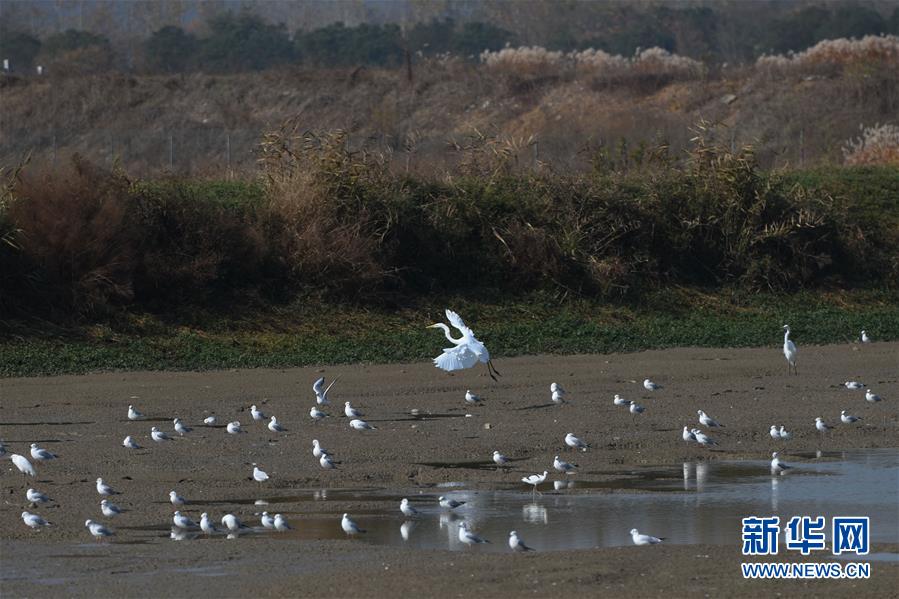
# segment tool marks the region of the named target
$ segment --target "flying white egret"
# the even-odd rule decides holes
[[[282,514],[276,514],[274,518],[274,528],[279,531],[283,532],[292,529],[287,520]]]
[[[630,531],[634,545],[648,545],[661,543],[664,538],[658,538],[650,535],[640,534],[636,528],[635,528]]]
[[[266,418],[265,414],[260,410],[257,409],[256,405],[252,405],[250,408],[251,415],[254,421],[261,421]]]
[[[270,421],[267,426],[270,431],[278,433],[284,431],[284,429],[280,423],[278,422],[276,417],[273,414]]]
[[[847,424],[851,424],[861,420],[861,418],[856,416],[847,414],[845,410],[841,410],[841,419],[842,423]]]
[[[862,343],[870,343],[871,339],[866,332],[866,330],[861,330],[860,338]]]
[[[873,393],[870,389],[866,389],[866,401],[872,403],[876,403],[882,401],[882,398],[878,395]]]
[[[479,362],[486,364],[490,376],[495,380],[500,373],[496,370],[491,361],[489,352],[484,344],[476,338],[472,330],[463,321],[459,315],[448,308],[445,313],[451,325],[461,333],[461,337],[457,339],[452,337],[449,327],[442,323],[435,323],[427,328],[439,328],[443,330],[446,337],[455,347],[444,349],[441,355],[434,359],[435,366],[447,371],[459,370],[472,367]]]
[[[413,517],[419,514],[418,510],[411,506],[407,498],[403,498],[400,504],[400,510],[404,516],[409,517]]]
[[[346,400],[344,411],[346,417],[353,419],[361,418],[363,415],[360,411],[352,407],[350,402]]]
[[[123,513],[124,510],[118,506],[110,502],[106,499],[101,500],[101,511],[103,515],[110,518]]]
[[[37,475],[34,467],[27,458],[18,454],[11,454],[10,459],[16,467],[23,475],[23,480],[26,475],[33,477]]]
[[[129,420],[138,420],[143,418],[143,414],[137,410],[130,404],[128,407],[128,412],[127,416]]]
[[[517,532],[513,530],[509,534],[509,547],[514,551],[519,552],[534,551],[534,549],[526,545]]]
[[[355,521],[350,518],[347,513],[344,513],[342,517],[341,524],[342,530],[349,536],[366,532],[366,530],[360,528]]]
[[[329,405],[329,401],[327,395],[332,386],[335,384],[340,377],[336,376],[326,388],[324,387],[325,377],[321,377],[314,382],[313,386],[313,390],[316,397],[316,401],[318,405]]]
[[[265,472],[257,467],[257,466],[254,462],[253,467],[253,472],[252,476],[255,481],[259,482],[263,482],[269,479],[269,475]]]
[[[470,531],[466,522],[464,521],[459,523],[459,531],[458,535],[459,541],[467,545],[490,543],[490,541],[483,538]]]
[[[32,488],[28,488],[26,492],[26,499],[32,504],[36,505],[42,503],[50,502],[50,498],[45,494]]]
[[[699,422],[703,425],[710,428],[723,427],[722,425],[710,417],[702,410],[698,410],[697,413],[699,417]]]
[[[104,496],[108,496],[122,494],[114,490],[111,486],[104,482],[102,478],[97,478],[96,483],[96,489],[99,495]]]
[[[191,432],[193,429],[185,425],[180,418],[175,418],[173,422],[174,430],[182,436],[187,433]]]
[[[30,451],[31,457],[37,461],[48,461],[54,459],[58,457],[57,455],[52,453],[45,449],[39,447],[35,442],[30,445]]]
[[[153,441],[158,442],[162,442],[172,440],[165,432],[158,430],[155,426],[151,428],[151,437]]]
[[[493,460],[496,465],[501,467],[506,465],[509,461],[507,457],[503,455],[496,449],[493,453]]]
[[[643,382],[644,388],[650,391],[655,391],[663,388],[662,386],[654,382],[647,377]]]
[[[533,486],[533,491],[536,492],[537,486],[545,481],[548,473],[547,471],[544,471],[542,475],[536,474],[527,476],[522,478],[522,482]]]
[[[798,368],[796,364],[798,351],[794,342],[789,339],[790,333],[791,331],[789,325],[783,325],[784,337],[783,352],[788,363],[788,375],[792,369],[798,375]]]
[[[586,452],[589,446],[582,440],[571,433],[567,433],[564,439],[565,444],[569,447],[575,449],[579,449]]]
[[[466,503],[465,501],[460,502],[453,499],[440,496],[438,499],[439,505],[445,509],[451,510],[457,508]]]
[[[50,523],[40,516],[39,515],[30,513],[26,511],[22,511],[21,517],[24,523],[28,526],[33,529],[38,529],[42,527],[50,526]]]
[[[791,468],[793,468],[780,461],[778,452],[773,452],[772,455],[771,466],[771,470],[772,474],[781,473],[786,470]]]
[[[104,537],[112,536],[114,532],[102,524],[89,519],[85,521],[85,527],[87,527],[91,535],[98,539]]]

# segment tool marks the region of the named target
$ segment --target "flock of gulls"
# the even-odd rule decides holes
[[[436,367],[449,372],[469,368],[481,363],[486,365],[489,376],[495,380],[499,373],[493,365],[486,347],[455,312],[446,309],[447,320],[462,336],[454,338],[448,325],[439,322],[428,328],[441,328],[452,345],[433,360]],[[232,513],[225,514],[220,520],[222,531],[205,511],[197,523],[179,509],[189,502],[173,489],[168,498],[174,509],[172,520],[172,538],[178,538],[193,530],[210,535],[223,531],[231,538],[251,528]],[[324,376],[312,384],[316,402],[308,414],[314,422],[329,416],[322,410],[331,404],[327,394],[339,378],[335,378],[326,388]],[[96,478],[96,490],[101,499],[100,510],[105,518],[111,519],[125,511],[110,501],[110,497],[121,494],[100,478]],[[683,426],[682,441],[708,447],[719,444],[699,427]],[[343,406],[351,429],[359,431],[378,430],[363,419],[363,414],[348,401]],[[783,351],[790,373],[798,373],[797,363],[798,349],[790,337],[790,327],[785,324]],[[341,463],[314,438],[311,452],[323,469],[334,469]],[[261,512],[260,523],[263,528],[282,532],[292,529],[284,515]],[[458,538],[461,543],[473,545],[491,542],[472,531],[464,520],[458,524]],[[267,421],[267,429],[277,434],[285,430],[274,415],[269,418],[253,404],[249,412],[255,422]],[[83,523],[89,534],[98,539],[115,535],[114,531],[106,524],[89,519]],[[24,477],[37,475],[34,464],[25,456],[13,453],[8,456]],[[340,521],[341,530],[349,537],[367,532],[345,512]],[[32,442],[30,449],[31,459],[40,464],[55,460],[58,456]],[[23,511],[21,515],[24,524],[33,530],[52,525],[38,514]],[[628,409],[634,418],[645,412],[645,408],[616,394],[613,399],[613,405]],[[709,432],[725,427],[701,409],[697,411],[698,423]],[[635,528],[630,531],[634,545],[659,544],[664,539],[641,533]],[[555,455],[551,468],[562,474],[576,473],[577,465]],[[533,551],[515,530],[509,532],[508,545],[512,551]],[[866,402],[877,403],[882,399],[859,381],[846,381],[845,388],[852,390],[865,389]],[[564,444],[572,450],[588,451],[589,443],[569,432],[564,438]],[[50,501],[48,495],[29,487],[25,496],[33,508]],[[537,493],[537,487],[547,479],[548,469],[540,473],[523,477],[521,481]],[[770,466],[772,475],[780,475],[793,468],[780,460],[778,452],[773,452]],[[566,391],[554,381],[550,386],[551,401],[557,404],[565,403]],[[771,425],[769,435],[777,441],[789,440],[792,435],[781,425]],[[419,511],[405,497],[398,508],[407,519],[419,516]],[[157,444],[170,442],[173,437],[153,426],[148,437]],[[437,503],[444,510],[455,510],[466,502],[440,496]],[[227,434],[237,435],[246,432],[239,421],[231,421],[225,427]],[[176,417],[173,422],[174,432],[182,436],[193,430]],[[862,419],[843,410],[840,416],[840,423],[851,426]],[[253,463],[252,479],[261,483],[269,479],[269,475]],[[501,469],[511,460],[497,450],[493,452],[493,462]],[[834,428],[818,416],[814,424],[816,430],[823,434]],[[144,415],[129,404],[127,418],[132,421],[144,419]],[[664,388],[647,377],[642,386],[651,393]],[[128,434],[121,443],[127,449],[141,449],[134,438]],[[464,398],[466,403],[477,404],[483,400],[468,389]],[[217,422],[215,415],[204,419],[205,426],[215,426]],[[863,329],[860,336],[862,344],[872,341]],[[5,446],[0,442],[0,457],[8,454]]]

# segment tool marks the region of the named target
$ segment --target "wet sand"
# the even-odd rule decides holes
[[[220,518],[224,507],[253,522],[254,505],[215,503],[227,500],[291,494],[291,490],[315,488],[424,488],[454,480],[482,486],[516,484],[522,475],[551,469],[553,455],[567,452],[561,438],[571,431],[593,446],[576,457],[582,478],[602,480],[641,465],[676,464],[691,460],[767,459],[777,449],[799,466],[818,451],[899,446],[899,343],[800,347],[800,375],[788,376],[780,349],[681,349],[606,356],[537,356],[498,361],[503,376],[495,383],[480,369],[448,376],[427,364],[338,366],[325,369],[258,370],[191,373],[108,373],[75,377],[0,380],[0,435],[10,452],[26,454],[31,441],[59,454],[61,459],[38,466],[38,477],[29,483],[57,500],[35,510],[55,525],[35,533],[21,523],[25,485],[9,461],[2,461],[2,590],[4,596],[202,594],[233,596],[243,593],[331,596],[393,596],[403,592],[427,596],[555,594],[560,590],[593,593],[625,590],[636,596],[769,593],[890,596],[899,580],[899,564],[876,563],[870,581],[744,582],[739,574],[739,547],[685,546],[629,547],[519,555],[407,550],[339,539],[339,514],[370,509],[365,497],[315,503],[316,513],[333,513],[335,533],[297,542],[253,534],[231,542],[218,538],[180,544],[163,539],[144,544],[127,544],[147,537],[133,528],[166,524],[172,512],[166,496],[173,487],[192,502],[185,510],[196,519],[203,510]],[[86,518],[101,519],[94,481],[100,475],[122,494],[113,500],[129,511],[110,523],[118,531],[113,543],[93,543],[82,525]],[[711,450],[682,442],[681,426],[696,426],[696,409],[702,409],[726,427],[711,434],[720,444]],[[331,392],[330,418],[314,424],[307,414],[314,401],[310,383],[320,375],[341,377]],[[191,434],[160,446],[148,438],[153,425],[171,433],[174,415],[195,428]],[[378,430],[367,432],[350,431],[341,409],[349,399]],[[323,471],[311,454],[311,439],[318,438],[342,462],[338,470]],[[288,431],[277,435],[250,418],[251,403],[276,416]],[[237,436],[201,424],[213,412],[221,425],[236,418],[249,432]],[[844,389],[843,380],[861,380],[886,399],[878,405],[864,401],[864,392]],[[614,392],[646,406],[646,413],[636,417],[611,402]],[[499,473],[488,462],[494,448],[517,460],[509,470]],[[550,404],[549,384],[554,381],[566,387],[568,404]],[[774,442],[767,433],[771,424],[784,425],[794,436],[789,442]],[[249,479],[255,461],[273,477],[262,485]],[[858,426],[839,424],[841,409],[864,418]],[[467,406],[462,398],[467,388],[484,397],[483,405]],[[148,420],[131,422],[125,416],[129,402],[142,411]],[[824,436],[813,429],[816,415],[836,427]],[[658,392],[644,391],[641,380],[648,376],[665,387]],[[128,451],[120,443],[130,433],[145,449]],[[302,513],[290,516],[294,526],[303,526]],[[628,529],[640,523],[621,523],[626,543]]]

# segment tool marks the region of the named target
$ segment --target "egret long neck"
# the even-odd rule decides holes
[[[451,335],[450,329],[447,325],[440,323],[436,324],[436,326],[442,329],[444,333],[446,338],[452,343],[457,345],[464,340],[463,336],[457,339],[454,339]]]

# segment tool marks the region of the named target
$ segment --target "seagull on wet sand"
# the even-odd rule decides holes
[[[866,401],[872,403],[876,403],[882,401],[882,398],[878,395],[872,393],[870,389],[866,389],[866,397],[865,395]]]
[[[324,469],[336,469],[335,463],[332,459],[329,454],[322,454],[319,460],[320,466]]]
[[[697,410],[698,415],[700,424],[710,428],[724,427],[716,421],[710,417],[702,410]]]
[[[773,474],[780,473],[788,469],[793,468],[780,461],[778,452],[772,452],[772,458],[770,467]]]
[[[112,503],[105,499],[101,500],[101,513],[105,516],[110,518],[120,514],[124,511],[118,506]]]
[[[718,444],[716,442],[698,429],[691,429],[698,443],[703,446],[707,447]]]
[[[180,418],[175,418],[173,422],[174,430],[182,436],[187,433],[191,432],[193,429],[186,426]]]
[[[644,388],[650,391],[658,390],[663,388],[662,386],[654,382],[651,379],[647,378],[643,381]]]
[[[407,498],[403,498],[400,504],[400,510],[404,516],[409,517],[413,517],[419,514],[418,510],[411,506]]]
[[[309,414],[312,419],[316,421],[321,420],[327,416],[324,412],[320,410],[314,405],[310,410]]]
[[[162,442],[171,440],[171,438],[164,432],[158,430],[157,427],[151,427],[151,436],[152,440],[158,442]]]
[[[776,425],[771,425],[769,434],[773,439],[778,440],[782,437],[781,436]]]
[[[823,421],[823,418],[819,417],[815,417],[815,426],[818,431],[822,432],[826,432],[832,428]]]
[[[96,483],[96,489],[99,495],[104,496],[108,496],[122,494],[112,489],[112,487],[104,482],[102,478],[97,478]]]
[[[265,528],[270,529],[274,528],[274,517],[270,515],[267,511],[263,511],[260,517],[260,522],[264,529]]]
[[[635,528],[630,531],[634,545],[644,545],[659,544],[665,538],[658,538],[650,535],[640,534],[636,528]]]
[[[551,397],[551,401],[556,404],[559,405],[566,403],[564,399],[562,394],[557,391],[553,391]]]
[[[870,343],[871,339],[866,332],[866,330],[861,330],[860,337],[861,342],[864,343]]]
[[[285,431],[279,422],[278,422],[276,417],[273,414],[270,421],[267,426],[270,431],[278,433]]]
[[[43,527],[50,526],[50,523],[40,516],[26,511],[21,512],[21,518],[26,525],[33,529],[37,529]]]
[[[234,532],[240,529],[250,528],[245,525],[234,515],[229,513],[223,516],[220,523],[230,531]]]
[[[122,444],[125,448],[134,449],[140,449],[140,447],[133,439],[130,435],[125,437]]]
[[[503,455],[496,449],[493,453],[493,460],[496,465],[501,467],[506,465],[509,461],[507,457]]]
[[[250,408],[250,412],[253,420],[257,421],[261,421],[266,418],[265,414],[260,410],[257,409],[256,405],[252,405]]]
[[[227,433],[232,434],[238,434],[242,432],[241,425],[239,421],[234,421],[227,424],[226,429]]]
[[[847,424],[851,424],[857,422],[861,420],[861,418],[856,416],[847,414],[845,410],[841,410],[841,419],[842,423]]]
[[[792,433],[786,431],[783,425],[781,425],[779,429],[779,434],[781,439],[785,440],[789,440],[792,436]]]
[[[176,507],[184,506],[188,502],[184,497],[179,495],[175,490],[171,490],[169,494],[171,504]]]
[[[451,510],[457,508],[466,503],[465,501],[460,502],[453,499],[440,496],[438,499],[439,504],[442,508]]]
[[[320,458],[324,455],[329,455],[329,452],[321,446],[318,439],[313,439],[313,450],[312,452],[314,457]]]
[[[479,536],[470,531],[466,522],[464,521],[459,523],[459,536],[458,534],[459,541],[467,545],[490,543],[490,541]]]
[[[38,461],[48,461],[59,457],[45,449],[39,447],[35,442],[30,445],[30,453],[32,458]]]
[[[847,389],[854,390],[864,389],[864,384],[860,382],[854,381],[847,381],[843,384]]]
[[[565,461],[560,459],[558,455],[554,459],[553,466],[557,471],[568,474],[573,472],[577,467],[577,465],[569,463]]]
[[[567,433],[564,439],[565,444],[569,447],[575,449],[580,449],[585,452],[586,452],[589,446],[582,440],[571,433]]]
[[[537,487],[537,486],[545,481],[548,473],[547,471],[544,471],[542,475],[536,474],[531,475],[524,477],[521,479],[525,484],[532,485],[535,492]]]
[[[99,538],[111,536],[115,533],[114,532],[102,524],[89,519],[85,521],[85,527],[89,529],[90,534],[99,539]]]
[[[509,534],[509,547],[514,551],[519,552],[534,551],[534,549],[526,545],[521,537],[518,536],[517,532],[513,530]]]
[[[629,409],[630,413],[633,415],[641,414],[645,412],[645,408],[633,402],[630,402]]]
[[[201,514],[200,528],[203,532],[207,534],[211,534],[216,532],[216,528],[213,522],[209,518],[208,513],[205,512]]]
[[[257,466],[254,462],[253,467],[253,472],[252,476],[255,481],[259,482],[263,482],[269,479],[269,475],[265,472],[257,467]]]
[[[686,442],[695,442],[696,438],[694,434],[689,430],[687,426],[683,426],[682,439]]]
[[[19,471],[25,476],[36,476],[36,472],[34,466],[30,463],[28,459],[21,455],[17,454],[11,454],[10,459]]]
[[[551,393],[557,393],[563,397],[567,394],[566,390],[562,388],[562,386],[557,383],[553,382],[550,386]]]
[[[211,426],[215,425],[217,421],[216,417],[213,415],[206,417],[203,422],[204,422],[204,425]]]
[[[196,528],[199,526],[185,515],[184,515],[179,511],[175,511],[173,515],[172,521],[174,526],[181,529],[191,529]]]
[[[483,400],[479,396],[473,393],[469,390],[466,390],[465,399],[466,403],[473,404],[478,404]]]
[[[321,377],[314,382],[313,388],[316,398],[317,405],[329,405],[329,401],[327,395],[332,386],[336,383],[340,376],[334,378],[327,388],[324,387],[325,377]]]
[[[374,427],[365,421],[360,419],[355,419],[350,421],[350,425],[353,429],[362,431],[367,430],[376,430],[376,427]]]
[[[138,420],[143,418],[143,414],[137,410],[131,405],[128,406],[128,412],[127,416],[129,420]]]
[[[632,401],[622,398],[619,394],[615,394],[613,400],[613,404],[617,406],[627,406],[631,405]]]
[[[362,417],[362,413],[356,409],[352,407],[350,402],[346,400],[344,411],[346,418],[357,419]]]
[[[45,503],[50,501],[50,499],[47,495],[32,488],[28,488],[26,492],[26,499],[32,504],[36,505],[41,503]]]
[[[292,529],[285,517],[281,514],[276,514],[274,518],[274,528],[279,531],[283,532]]]
[[[359,528],[356,522],[349,517],[347,513],[344,513],[342,517],[341,524],[342,530],[349,536],[367,532],[363,529]]]

